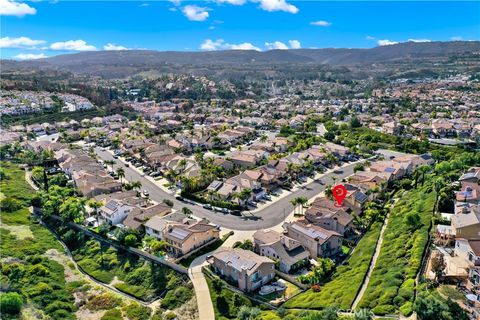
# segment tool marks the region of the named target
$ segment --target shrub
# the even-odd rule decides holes
[[[10,213],[18,210],[22,207],[22,203],[18,200],[14,198],[9,197],[3,198],[5,199],[0,200],[0,207],[1,211],[8,212]]]
[[[8,293],[4,293],[0,294],[0,310],[2,314],[6,314],[15,315],[19,314],[23,304],[23,300],[19,293],[14,292],[10,292]]]
[[[149,319],[151,313],[151,309],[147,307],[141,305],[137,303],[132,303],[124,307],[124,310],[129,320],[145,320]]]
[[[121,310],[115,308],[107,311],[105,313],[102,317],[101,320],[121,320],[123,319]]]
[[[121,299],[114,296],[108,293],[102,293],[104,294],[100,294],[93,297],[87,302],[86,307],[90,310],[106,310],[111,309],[121,304]]]
[[[193,293],[188,289],[185,287],[181,286],[173,290],[168,291],[165,297],[161,302],[162,307],[164,307],[171,310],[176,308],[180,306],[189,300],[190,300],[193,295]]]

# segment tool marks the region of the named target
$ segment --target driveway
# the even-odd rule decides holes
[[[116,160],[115,168],[122,167],[125,172],[125,179],[129,181],[140,181],[143,189],[148,191],[151,199],[159,203],[166,199],[170,199],[174,204],[174,208],[180,210],[183,206],[191,209],[195,216],[208,219],[210,222],[229,229],[236,230],[253,230],[266,229],[281,223],[284,219],[293,209],[290,201],[296,197],[303,196],[309,199],[316,196],[325,190],[326,186],[333,183],[332,177],[336,177],[337,182],[353,174],[353,168],[359,162],[346,164],[341,169],[342,173],[336,174],[332,172],[326,173],[316,180],[299,188],[299,189],[259,210],[254,212],[244,211],[242,217],[224,214],[205,209],[200,205],[186,203],[175,199],[173,195],[166,192],[154,183],[131,168],[125,166],[121,160]],[[97,147],[95,150],[99,157],[105,160],[115,160],[110,152],[104,151]]]

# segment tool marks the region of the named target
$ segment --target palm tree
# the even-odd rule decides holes
[[[265,143],[267,141],[268,137],[266,134],[264,134],[260,137],[260,141],[263,143]]]
[[[431,169],[431,167],[427,165],[422,165],[417,169],[419,172],[422,178],[422,188],[424,185],[426,172],[427,174]]]
[[[121,184],[122,182],[122,180],[125,176],[125,170],[122,168],[118,168],[116,171],[117,174],[120,179]]]
[[[434,215],[437,209],[440,196],[440,193],[445,186],[445,180],[442,178],[437,178],[434,182],[433,188],[435,192],[436,196],[435,197],[435,201],[433,209],[433,210]]]
[[[179,171],[183,172],[185,169],[187,164],[187,160],[185,159],[181,159],[178,163],[178,167],[182,169]]]
[[[210,201],[213,202],[215,196],[216,197],[218,194],[219,193],[215,190],[211,190],[210,188],[207,192],[207,194],[210,198]]]
[[[106,165],[110,165],[111,167],[111,171],[115,171],[114,170],[115,161],[113,160],[106,160],[104,161]]]
[[[186,207],[183,207],[182,209],[182,213],[186,215],[187,217],[191,217],[192,213],[193,213],[192,210]]]
[[[298,202],[298,197],[297,197],[293,199],[289,202],[293,205],[294,209],[294,214],[296,214],[296,209],[299,203]]]
[[[240,202],[238,203],[247,201],[250,197],[252,193],[252,190],[248,188],[242,190],[238,193],[234,194],[234,198],[237,198],[239,201]]]
[[[325,195],[328,199],[333,200],[333,192],[332,188],[333,189],[331,185],[328,185],[325,190]]]
[[[95,216],[98,216],[98,210],[101,206],[102,208],[103,203],[96,201],[92,199],[88,202],[88,206],[94,210]]]
[[[139,190],[140,188],[141,190],[142,184],[140,181],[134,181],[130,183],[132,187],[134,190],[137,189]]]
[[[300,207],[300,214],[303,215],[303,211],[304,205],[308,203],[308,199],[305,197],[297,197],[297,202]]]

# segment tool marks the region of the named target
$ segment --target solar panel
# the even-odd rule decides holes
[[[383,171],[393,173],[395,170],[395,168],[388,167]]]
[[[177,228],[173,228],[170,233],[173,236],[177,238],[182,240],[186,238],[186,237],[191,233],[186,230]]]
[[[109,201],[105,206],[107,208],[113,211],[114,210],[118,207],[119,204],[115,201],[111,200],[113,201]]]

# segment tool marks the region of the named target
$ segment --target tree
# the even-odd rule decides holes
[[[415,231],[417,229],[421,226],[421,219],[417,211],[411,211],[406,214],[404,218],[404,223],[409,227],[411,231]]]
[[[434,182],[433,187],[436,196],[435,197],[435,201],[433,209],[433,210],[434,215],[437,209],[440,196],[440,193],[445,186],[446,185],[445,182],[446,181],[441,178],[437,178]]]
[[[261,311],[259,308],[255,307],[241,306],[237,315],[237,319],[242,320],[255,320],[260,315]]]
[[[432,270],[435,274],[435,280],[439,280],[437,279],[442,276],[444,271],[446,267],[446,264],[444,260],[444,256],[441,252],[437,251],[432,252],[431,263],[431,268]]]
[[[75,222],[77,223],[82,221],[85,215],[86,210],[85,209],[85,200],[80,198],[72,197],[68,197],[61,205],[59,209],[60,218],[65,225],[69,222]]]
[[[92,199],[88,202],[88,206],[94,210],[95,217],[96,216],[98,216],[98,209],[103,206],[103,203],[95,200],[93,199]]]
[[[425,176],[429,171],[430,173],[431,167],[427,165],[422,165],[416,170],[419,172],[419,176],[421,176],[421,183],[422,187],[424,186],[425,178]]]
[[[131,247],[135,247],[138,245],[138,241],[137,237],[134,234],[130,234],[126,236],[124,240],[126,246]]]
[[[125,170],[122,168],[117,168],[116,172],[119,178],[120,178],[120,182],[122,183],[122,180],[125,176]]]
[[[0,312],[3,314],[15,315],[19,314],[23,305],[23,300],[20,294],[19,294],[15,292],[10,292],[6,293],[1,293],[0,296]]]
[[[190,217],[192,214],[193,213],[192,210],[187,207],[183,207],[182,209],[182,213],[186,215],[188,217]]]
[[[350,120],[350,127],[352,128],[356,128],[361,127],[361,124],[358,118],[354,116]]]
[[[302,216],[303,212],[303,209],[304,205],[308,203],[308,199],[305,197],[297,197],[296,199],[295,197],[297,205],[300,206],[300,213]]]
[[[293,205],[294,209],[294,214],[296,214],[296,209],[298,205],[298,198],[295,198],[293,199],[289,202]]]
[[[136,190],[140,190],[142,186],[142,183],[139,181],[134,181],[130,183],[133,189]]]
[[[267,141],[268,137],[266,134],[262,134],[260,138],[260,140],[263,144],[264,143]]]

